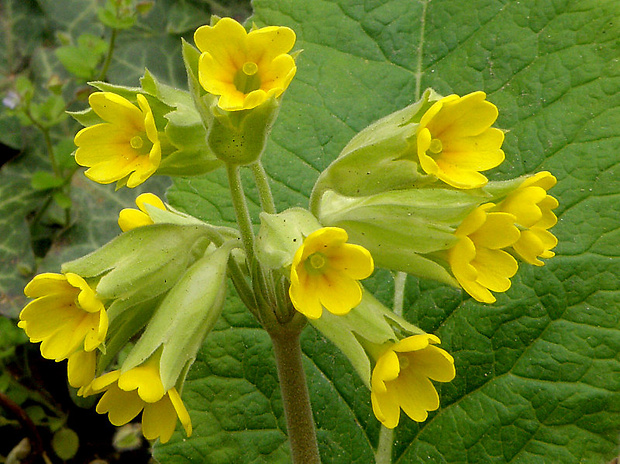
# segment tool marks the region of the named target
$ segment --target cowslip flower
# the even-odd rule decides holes
[[[77,274],[69,273],[63,274],[45,273],[36,276],[27,285],[24,291],[27,297],[35,299],[21,310],[19,326],[25,331],[31,342],[36,343],[41,342],[40,350],[43,357],[57,361],[68,359],[68,375],[70,384],[75,387],[84,385],[94,378],[96,349],[104,342],[108,327],[108,317],[103,304],[85,280]]]
[[[553,197],[547,194],[548,190],[556,184],[557,180],[550,172],[542,171],[525,180],[515,191],[511,193],[498,205],[499,209],[515,216],[517,225],[521,230],[520,238],[512,246],[518,255],[526,262],[542,267],[545,263],[538,258],[551,258],[556,254],[550,250],[557,245],[558,240],[548,229],[554,226],[557,222],[557,217],[551,210],[559,205],[558,201]]]
[[[192,433],[192,427],[191,420],[178,392],[174,387],[165,392],[159,373],[159,356],[155,355],[143,364],[123,372],[116,370],[102,375],[93,380],[89,385],[78,392],[81,396],[88,396],[99,393],[104,392],[96,407],[97,414],[107,414],[111,423],[116,426],[125,425],[142,412],[142,433],[147,439],[152,440],[159,438],[162,443],[168,442],[176,428],[177,416],[189,437]]]
[[[428,334],[418,334],[401,340],[390,347],[378,358],[371,377],[371,400],[374,413],[378,420],[386,427],[391,429],[397,426],[399,422],[401,408],[413,421],[424,422],[428,416],[428,411],[433,411],[439,408],[439,399],[436,389],[429,379],[441,382],[448,382],[454,379],[455,375],[454,358],[444,350],[433,345],[440,343],[439,337]]]
[[[135,228],[153,224],[154,222],[149,215],[145,205],[146,204],[150,205],[165,211],[166,207],[160,198],[151,193],[145,193],[138,196],[135,201],[136,205],[140,209],[126,208],[120,211],[118,221],[119,226],[124,233]]]
[[[361,246],[347,243],[348,236],[345,230],[337,227],[324,227],[307,236],[294,255],[290,275],[291,283],[289,293],[295,309],[311,319],[316,319],[321,316],[323,307],[334,314],[343,315],[359,304],[362,298],[362,288],[358,281],[368,277],[374,270],[373,259],[369,252]]]
[[[254,108],[273,96],[278,97],[286,90],[296,72],[295,60],[288,53],[294,45],[296,38],[294,31],[289,28],[272,26],[253,30],[247,33],[241,24],[230,18],[222,18],[213,26],[203,26],[197,29],[194,36],[195,43],[201,52],[198,71],[200,84],[209,93],[220,96],[218,106],[226,111],[234,111]]]
[[[145,97],[141,93],[137,95],[138,107],[119,95],[109,92],[97,92],[90,95],[89,102],[94,112],[106,122],[84,128],[76,134],[74,142],[78,148],[75,154],[75,159],[78,164],[90,168],[85,171],[85,175],[93,181],[104,184],[126,180],[127,187],[132,188],[142,183],[157,171],[161,160],[161,146],[152,111]]]
[[[479,172],[496,167],[503,161],[505,156],[501,148],[504,138],[503,131],[491,127],[498,115],[497,107],[486,100],[486,93],[478,91],[462,97],[451,95],[443,98],[432,105],[422,117],[417,132],[417,152],[421,167],[427,174],[431,174],[453,187],[465,189],[481,187],[487,183],[487,178]]]
[[[508,212],[490,211],[496,205],[492,203],[487,203],[478,207],[464,219],[455,232],[458,241],[448,252],[448,261],[454,276],[463,289],[478,301],[492,304],[496,299],[490,291],[499,292],[504,292],[508,290],[511,284],[510,279],[516,272],[518,268],[517,260],[503,249],[514,245],[520,237],[519,229],[515,225],[516,217]]]

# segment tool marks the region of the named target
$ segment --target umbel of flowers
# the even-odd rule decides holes
[[[261,159],[284,94],[296,73],[295,32],[285,27],[246,28],[230,18],[215,19],[195,32],[196,48],[184,41],[181,49],[188,78],[188,91],[166,86],[146,71],[139,88],[128,88],[95,81],[89,108],[72,115],[86,126],[75,136],[77,163],[88,168],[85,173],[90,180],[134,188],[153,175],[190,176],[225,169],[238,227],[217,226],[182,213],[150,193],[137,196],[136,207],[119,212],[120,236],[90,254],[62,265],[61,273],[36,275],[24,290],[32,300],[21,312],[19,325],[47,359],[68,360],[68,382],[81,396],[101,395],[95,409],[119,426],[141,415],[143,434],[149,439],[170,440],[179,421],[187,436],[192,434],[191,415],[182,401],[183,383],[200,347],[224,309],[228,278],[242,301],[273,338],[294,462],[319,462],[307,391],[298,387],[305,380],[300,358],[292,361],[285,356],[300,356],[299,334],[308,321],[343,352],[370,391],[368,398],[377,419],[389,429],[398,425],[402,412],[419,422],[441,406],[434,382],[449,382],[456,376],[455,361],[434,334],[428,334],[394,313],[367,291],[362,283],[377,267],[400,271],[460,288],[480,302],[493,303],[497,293],[507,291],[521,261],[538,266],[553,255],[556,200],[547,193],[557,180],[547,171],[503,181],[488,181],[485,172],[504,161],[503,132],[493,126],[499,112],[482,91],[443,97],[429,89],[417,102],[378,121],[356,135],[317,180],[308,207],[277,211]],[[261,211],[258,233],[252,223],[239,171],[250,169],[260,196]]]

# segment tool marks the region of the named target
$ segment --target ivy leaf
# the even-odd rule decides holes
[[[484,90],[501,111],[497,125],[508,130],[504,147],[508,159],[488,176],[495,181],[541,170],[549,170],[560,180],[551,193],[559,199],[556,256],[541,268],[522,265],[509,290],[493,305],[478,304],[461,292],[432,282],[408,278],[404,315],[425,330],[439,334],[443,347],[456,357],[457,379],[439,388],[442,406],[420,425],[403,416],[392,449],[392,462],[494,462],[597,463],[612,459],[617,448],[620,419],[620,342],[618,241],[618,133],[620,108],[618,3],[611,0],[559,1],[535,0],[508,2],[473,0],[466,5],[457,0],[411,2],[407,0],[334,1],[256,0],[253,20],[258,25],[287,25],[298,34],[298,72],[287,94],[263,161],[271,177],[278,207],[304,206],[315,179],[354,134],[375,120],[416,100],[427,86],[445,95]],[[268,339],[231,299],[224,320],[209,337],[190,376],[184,395],[197,429],[189,441],[177,434],[169,444],[155,447],[155,456],[163,462],[288,462],[279,393]],[[369,395],[346,360],[330,343],[308,328],[304,334],[303,347],[322,460],[331,463],[372,463],[380,430],[371,412]],[[200,179],[176,180],[168,198],[176,207],[214,222],[230,222],[232,217],[223,176],[216,172]],[[371,285],[389,305],[389,274],[380,273]],[[257,200],[248,181],[249,196]]]

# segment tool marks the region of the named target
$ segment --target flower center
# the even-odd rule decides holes
[[[326,256],[319,252],[316,252],[308,257],[305,263],[306,270],[311,274],[322,274],[324,269],[327,265],[327,261]]]
[[[144,144],[144,142],[141,136],[139,135],[135,135],[137,136],[132,137],[130,141],[130,146],[135,149],[137,150],[141,148]]]
[[[261,89],[261,80],[258,74],[258,67],[256,63],[249,61],[243,64],[242,68],[238,70],[234,77],[233,82],[238,91],[244,94],[247,94],[255,90]]]
[[[405,370],[410,366],[410,362],[407,356],[401,354],[397,354],[399,362],[401,372]]]
[[[438,154],[442,152],[443,148],[443,146],[441,140],[435,138],[431,140],[429,148],[429,151],[434,154]]]

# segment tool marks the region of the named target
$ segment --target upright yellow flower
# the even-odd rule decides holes
[[[82,277],[72,273],[62,274],[47,273],[38,275],[26,286],[24,291],[27,297],[35,299],[21,311],[19,326],[25,331],[31,342],[36,343],[41,342],[40,350],[43,357],[57,361],[69,359],[68,373],[70,384],[76,387],[84,385],[94,378],[95,349],[105,341],[108,325],[108,318],[102,302],[97,297],[94,291]]]
[[[551,210],[558,206],[558,201],[553,197],[547,194],[548,190],[556,184],[557,180],[550,172],[542,171],[525,180],[520,186],[498,205],[499,209],[514,215],[518,226],[521,230],[520,238],[512,247],[524,261],[539,266],[543,266],[544,262],[537,258],[551,258],[556,254],[550,250],[557,245],[558,240],[548,229],[554,226],[557,222],[557,217]]]
[[[510,279],[516,272],[518,268],[517,260],[503,249],[514,245],[519,239],[520,233],[515,224],[515,216],[509,213],[488,211],[496,206],[492,203],[488,203],[480,206],[467,216],[454,233],[459,240],[454,247],[449,250],[448,259],[452,272],[463,289],[478,301],[492,304],[496,299],[489,290],[497,292],[504,292],[508,290],[511,284]]]
[[[288,53],[294,45],[296,38],[294,31],[286,27],[277,27],[273,26],[257,29],[247,33],[241,24],[230,18],[222,18],[213,26],[202,26],[196,30],[194,38],[196,44],[202,53],[199,62],[199,80],[203,88],[209,93],[220,96],[218,104],[221,109],[233,111],[255,108],[269,98],[280,96],[287,88],[296,72],[295,60]]]
[[[434,175],[451,186],[464,189],[477,188],[487,184],[487,178],[479,172],[496,167],[504,160],[504,153],[501,149],[504,137],[502,130],[491,127],[498,115],[497,107],[486,100],[486,93],[479,91],[461,97],[454,95],[445,97],[433,104],[421,119],[417,132],[417,152],[421,167],[428,174]]]
[[[321,316],[323,307],[334,314],[341,315],[345,314],[360,303],[362,296],[362,290],[358,281],[368,277],[374,270],[373,260],[369,252],[361,246],[346,243],[349,237],[344,229],[334,227],[326,227],[309,234],[296,252],[293,259],[290,276],[291,284],[289,291],[292,303],[296,309],[310,319],[317,319]]]
[[[373,370],[371,380],[371,400],[374,413],[378,420],[386,427],[391,429],[397,426],[399,422],[401,408],[413,421],[422,422],[427,419],[428,411],[433,411],[439,408],[439,399],[436,389],[429,379],[441,382],[448,382],[454,379],[455,375],[454,358],[444,350],[432,345],[441,343],[439,338],[433,335],[425,334],[419,334],[403,339],[393,345],[379,357]]]
[[[165,211],[166,207],[160,198],[151,193],[145,193],[140,195],[136,198],[135,202],[139,209],[127,208],[120,211],[118,221],[119,226],[123,232],[139,227],[153,224],[154,223],[147,211],[145,204],[151,205]]]
[[[74,141],[78,148],[75,154],[76,163],[90,168],[84,174],[90,179],[98,183],[107,184],[127,178],[126,185],[130,188],[136,187],[156,172],[161,160],[161,147],[152,111],[145,97],[141,94],[137,94],[138,107],[119,95],[109,92],[97,92],[90,95],[89,102],[94,112],[106,122],[87,127],[78,132]]]
[[[147,439],[152,440],[159,438],[162,443],[169,441],[175,429],[178,416],[188,437],[192,435],[191,420],[178,392],[174,387],[165,392],[159,373],[159,356],[155,355],[143,364],[124,372],[117,370],[105,374],[97,378],[89,385],[79,391],[80,395],[85,396],[105,392],[97,404],[96,411],[100,414],[108,413],[108,417],[111,423],[116,426],[127,424],[142,411],[142,433]]]

